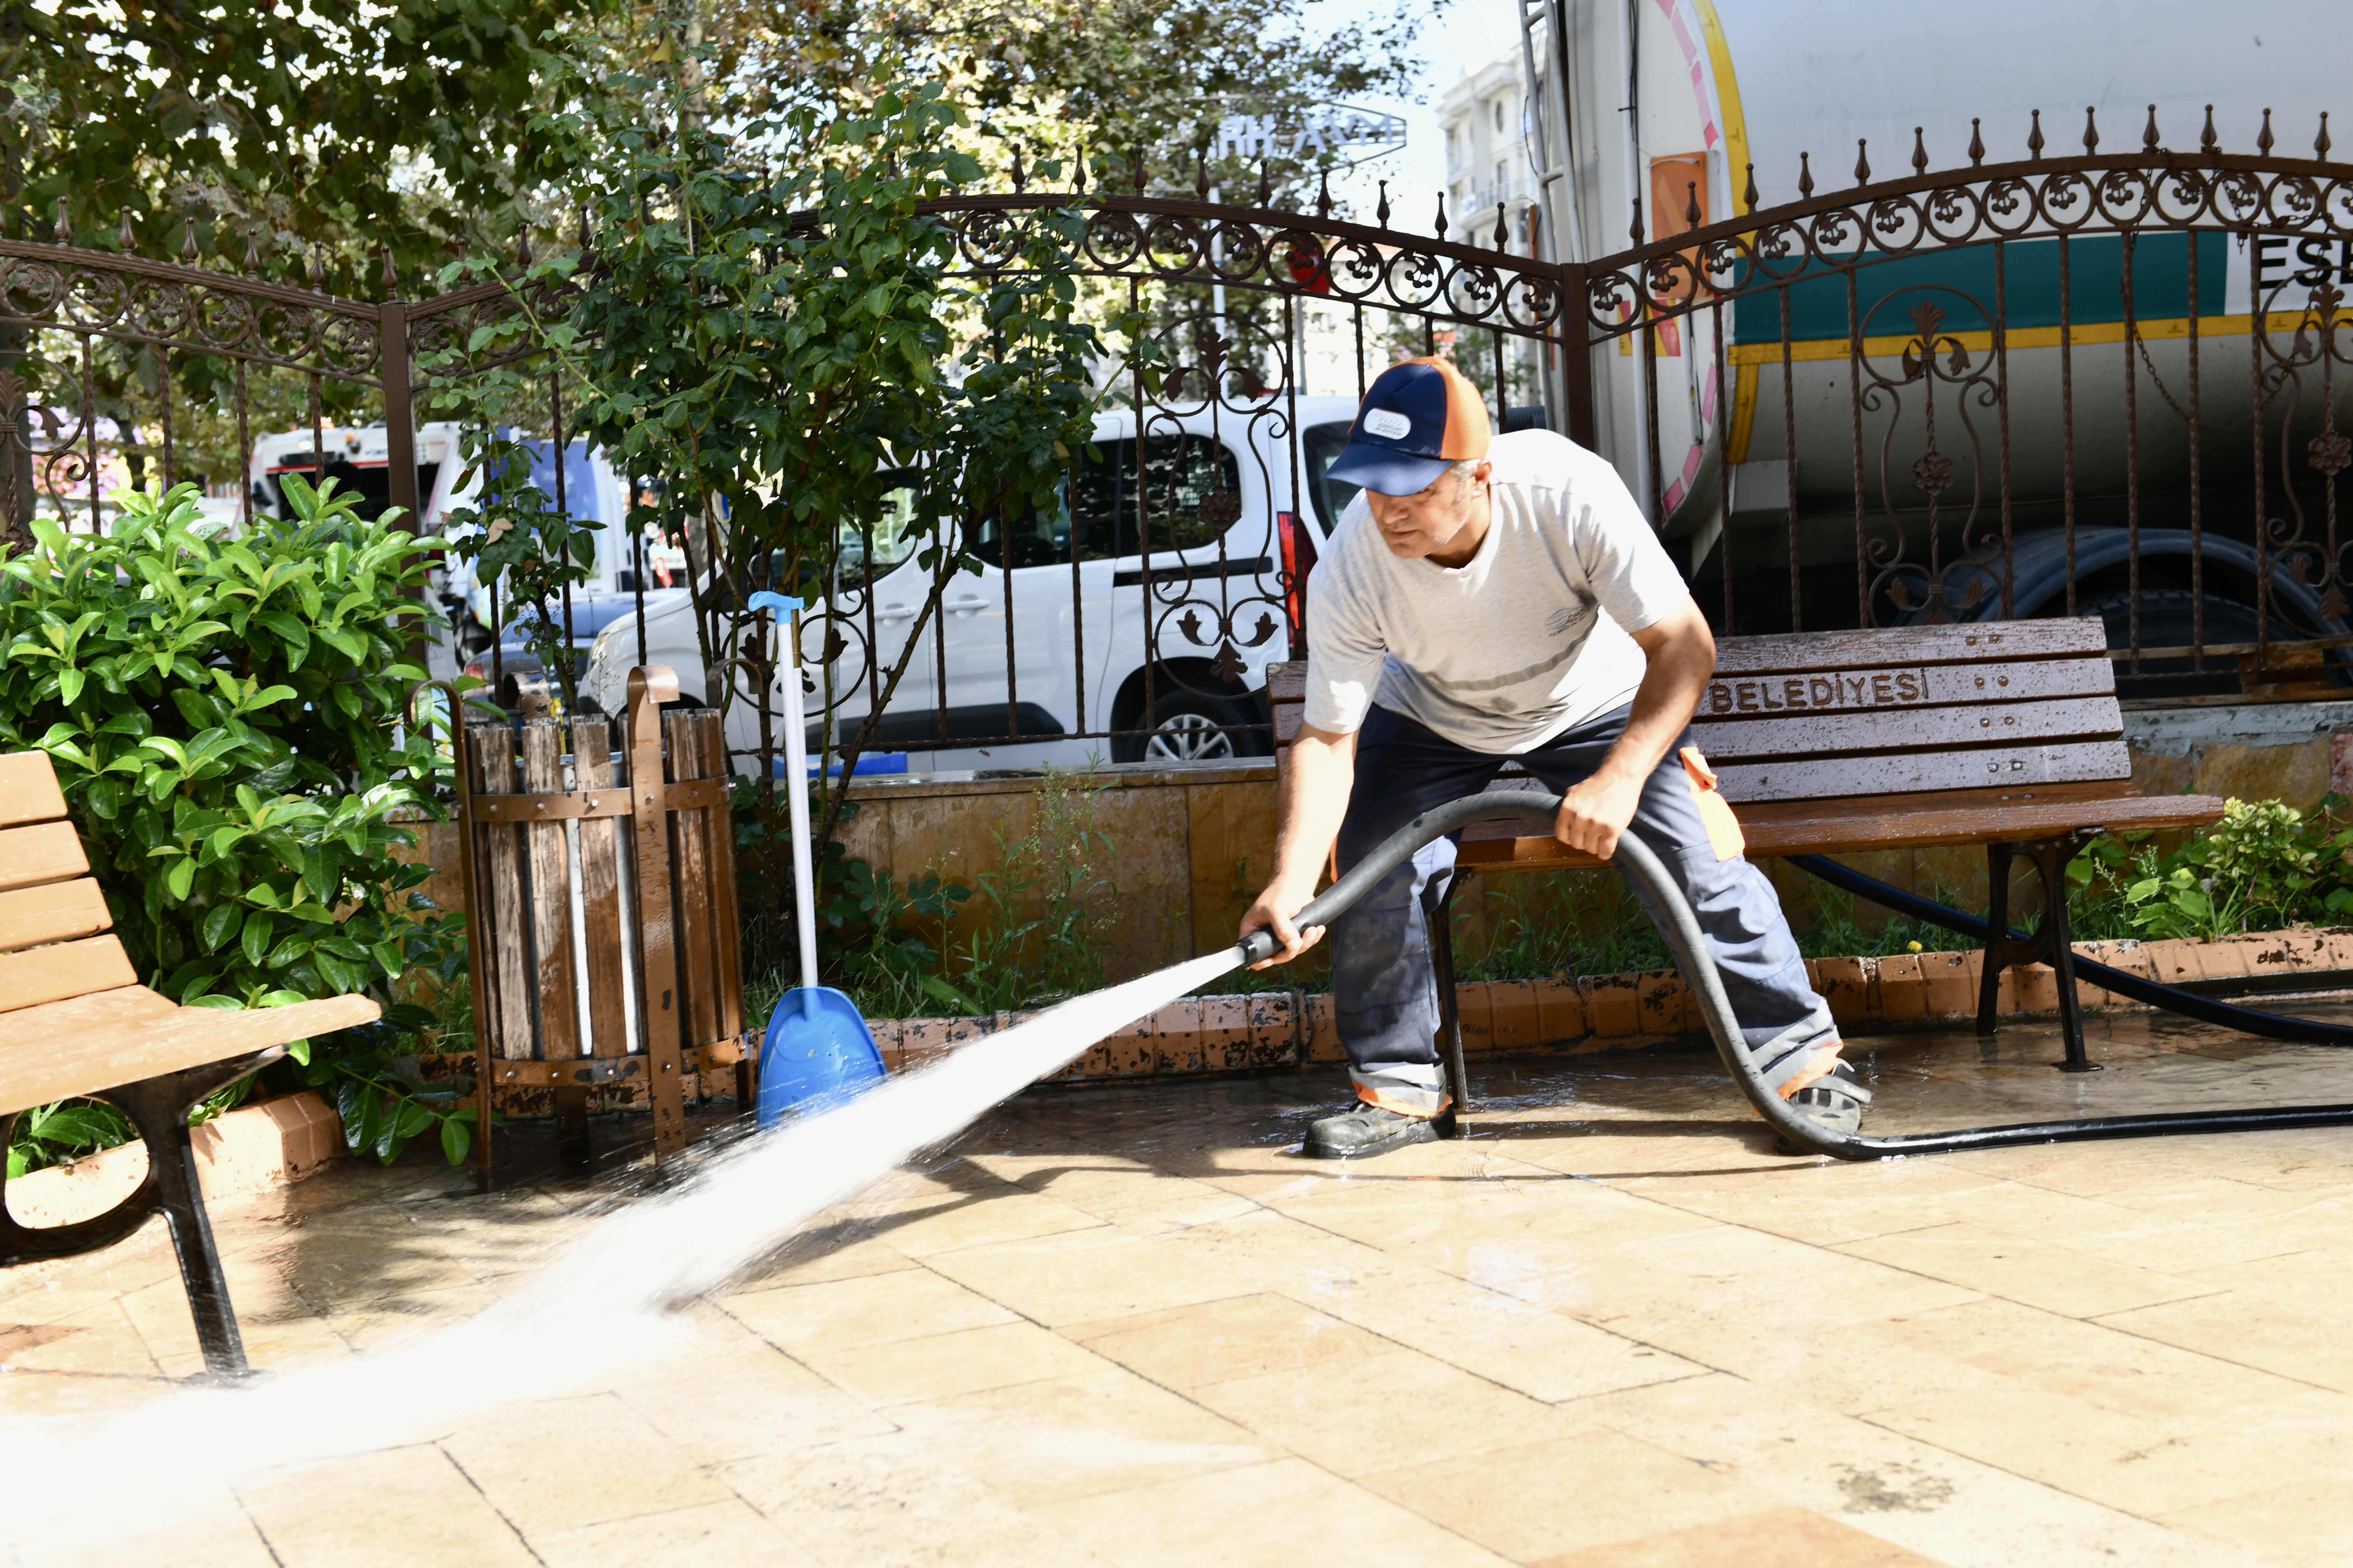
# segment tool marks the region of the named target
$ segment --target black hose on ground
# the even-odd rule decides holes
[[[2266,1108],[2031,1122],[1940,1132],[1874,1137],[1832,1131],[1796,1110],[1766,1083],[1750,1059],[1740,1029],[1690,906],[1656,855],[1635,833],[1621,834],[1614,862],[1659,912],[1662,933],[1699,1004],[1713,1040],[1737,1086],[1766,1121],[1788,1142],[1821,1154],[1853,1161],[1978,1149],[2147,1136],[2204,1133],[2353,1123],[2353,1105]],[[1388,872],[1434,839],[1477,822],[1508,820],[1554,821],[1560,803],[1557,796],[1529,791],[1479,794],[1431,809],[1401,828],[1301,911],[1293,921],[1299,930],[1328,924]],[[1277,950],[1271,932],[1259,931],[1239,944],[1244,963],[1261,962]],[[2102,965],[2085,965],[2101,985],[2131,994],[2111,979],[2137,980]]]

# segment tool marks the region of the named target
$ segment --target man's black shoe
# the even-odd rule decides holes
[[[1801,1114],[1829,1131],[1850,1134],[1858,1133],[1863,1108],[1873,1099],[1870,1091],[1861,1086],[1852,1067],[1841,1059],[1831,1073],[1789,1096],[1788,1103]],[[1814,1152],[1785,1137],[1778,1137],[1777,1152],[1792,1154]]]
[[[1457,1116],[1451,1106],[1433,1118],[1419,1118],[1402,1114],[1368,1103],[1360,1103],[1347,1111],[1314,1121],[1306,1133],[1303,1152],[1308,1157],[1333,1159],[1377,1155],[1403,1146],[1455,1136]]]

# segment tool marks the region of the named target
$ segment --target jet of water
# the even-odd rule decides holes
[[[712,1291],[791,1237],[813,1216],[850,1197],[919,1152],[948,1141],[989,1110],[1122,1027],[1239,966],[1240,950],[1229,949],[1067,1002],[844,1103],[714,1156],[678,1186],[606,1215],[533,1277],[479,1317],[381,1352],[283,1372],[230,1389],[189,1384],[103,1422],[19,1421],[0,1428],[0,1474],[10,1478],[5,1538],[31,1561],[44,1545],[86,1552],[103,1539],[131,1539],[224,1501],[237,1479],[445,1435],[469,1414],[499,1405],[556,1396],[630,1359],[657,1353],[688,1331],[672,1310]]]

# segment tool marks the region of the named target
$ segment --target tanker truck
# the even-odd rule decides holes
[[[1567,359],[1546,387],[1555,428],[1582,428],[1628,479],[1711,609],[1739,632],[2075,613],[2105,616],[2116,647],[2217,652],[2142,659],[2126,693],[2157,696],[2290,688],[2232,663],[2242,644],[2323,640],[2348,631],[2334,519],[2341,388],[2353,340],[2338,307],[2353,279],[2353,201],[2314,167],[2327,158],[2334,10],[2311,0],[2278,0],[2221,15],[2174,0],[2065,6],[1989,0],[1966,6],[1892,6],[1854,0],[1524,0],[1522,73],[1528,189],[1546,253],[1622,278],[1565,307],[1574,332],[1586,308],[1601,332],[1581,376]],[[1622,266],[1630,252],[1753,216],[1770,226],[1733,252],[1694,245],[1676,279]],[[2111,189],[2108,172],[2064,173],[2092,154],[2127,154],[2146,172]],[[1640,289],[1694,309],[1646,330],[1635,323]],[[2253,205],[2221,192],[2229,177],[2253,182]],[[2183,195],[2161,171],[2196,174]],[[2108,221],[2139,202],[2143,221]]]

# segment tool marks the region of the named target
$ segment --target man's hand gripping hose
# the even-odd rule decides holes
[[[2353,1123],[2353,1104],[2268,1108],[2058,1121],[1880,1137],[1832,1132],[1792,1108],[1767,1085],[1751,1062],[1719,974],[1709,961],[1694,914],[1664,866],[1634,828],[1620,837],[1613,862],[1660,914],[1663,935],[1700,1006],[1717,1050],[1742,1092],[1772,1129],[1792,1143],[1819,1153],[1853,1161],[1977,1149],[2158,1135],[2200,1133]],[[1297,930],[1328,925],[1398,864],[1439,837],[1481,821],[1525,820],[1551,826],[1560,807],[1560,798],[1541,791],[1482,793],[1434,808],[1405,826],[1293,916]],[[1260,930],[1239,943],[1243,964],[1271,957],[1278,945],[1271,932]]]

